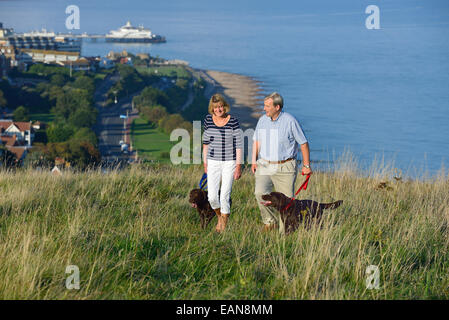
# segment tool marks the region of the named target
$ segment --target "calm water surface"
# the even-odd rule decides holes
[[[0,21],[18,31],[28,31],[44,27],[50,30],[65,32],[65,8],[71,4],[79,5],[81,16],[81,30],[76,32],[105,33],[124,25],[128,19],[135,25],[141,24],[167,37],[168,43],[153,45],[120,45],[84,42],[83,55],[104,55],[111,50],[127,50],[134,53],[146,52],[166,58],[188,60],[193,67],[245,74],[262,81],[266,92],[277,91],[285,97],[285,110],[295,115],[302,124],[312,148],[312,159],[327,161],[349,150],[365,170],[377,158],[383,158],[412,177],[421,176],[426,169],[432,176],[449,163],[449,1],[398,0],[394,1],[317,1],[306,4],[295,1],[192,1],[172,0],[165,3],[158,1],[57,1],[8,0],[0,2]],[[374,3],[380,7],[380,30],[366,30],[365,25],[365,7]]]

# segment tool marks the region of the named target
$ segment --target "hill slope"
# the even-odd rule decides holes
[[[344,199],[343,205],[329,214],[323,221],[322,228],[316,227],[308,231],[302,229],[285,238],[275,232],[260,233],[261,221],[254,196],[254,178],[247,170],[235,184],[232,195],[233,208],[227,233],[221,235],[213,234],[215,219],[206,231],[200,230],[198,214],[187,203],[189,189],[195,188],[202,173],[200,166],[178,167],[163,165],[149,168],[138,168],[106,174],[95,171],[82,174],[67,173],[61,177],[30,171],[0,174],[0,299],[278,299],[408,299],[449,298],[448,267],[449,180],[443,178],[428,182],[389,182],[389,188],[377,189],[380,179],[359,176],[349,170],[332,173],[315,173],[311,178],[308,190],[300,192],[300,198],[321,201]],[[68,290],[65,286],[67,265],[79,266],[81,283],[79,290]],[[372,291],[366,288],[366,268],[370,265],[378,266],[380,273],[380,288]],[[298,176],[298,185],[304,180]]]

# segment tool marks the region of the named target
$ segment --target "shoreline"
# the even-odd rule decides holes
[[[260,85],[262,82],[248,76],[232,73],[213,70],[209,70],[195,69],[206,82],[208,86],[205,91],[206,98],[210,99],[211,95],[217,93],[222,94],[231,106],[230,114],[238,118],[242,130],[251,128],[255,129],[258,119],[263,113],[262,107],[265,90]]]

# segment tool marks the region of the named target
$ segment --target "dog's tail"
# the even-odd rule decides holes
[[[324,209],[334,209],[339,207],[343,202],[343,200],[341,200],[331,203],[321,203],[319,204],[321,209],[323,210]]]

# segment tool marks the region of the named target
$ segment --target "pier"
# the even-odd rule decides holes
[[[101,34],[90,34],[84,33],[82,34],[58,34],[58,36],[68,37],[80,39],[88,39],[92,41],[96,41],[99,39],[103,39],[107,42],[112,42],[133,43],[162,43],[166,42],[165,37],[156,35],[150,38],[142,37],[122,37],[116,36],[118,37],[112,37]]]
[[[66,36],[70,36],[75,38],[92,39],[105,39],[106,37],[106,35],[98,34],[88,34],[85,33],[81,34],[77,34],[63,35]]]

